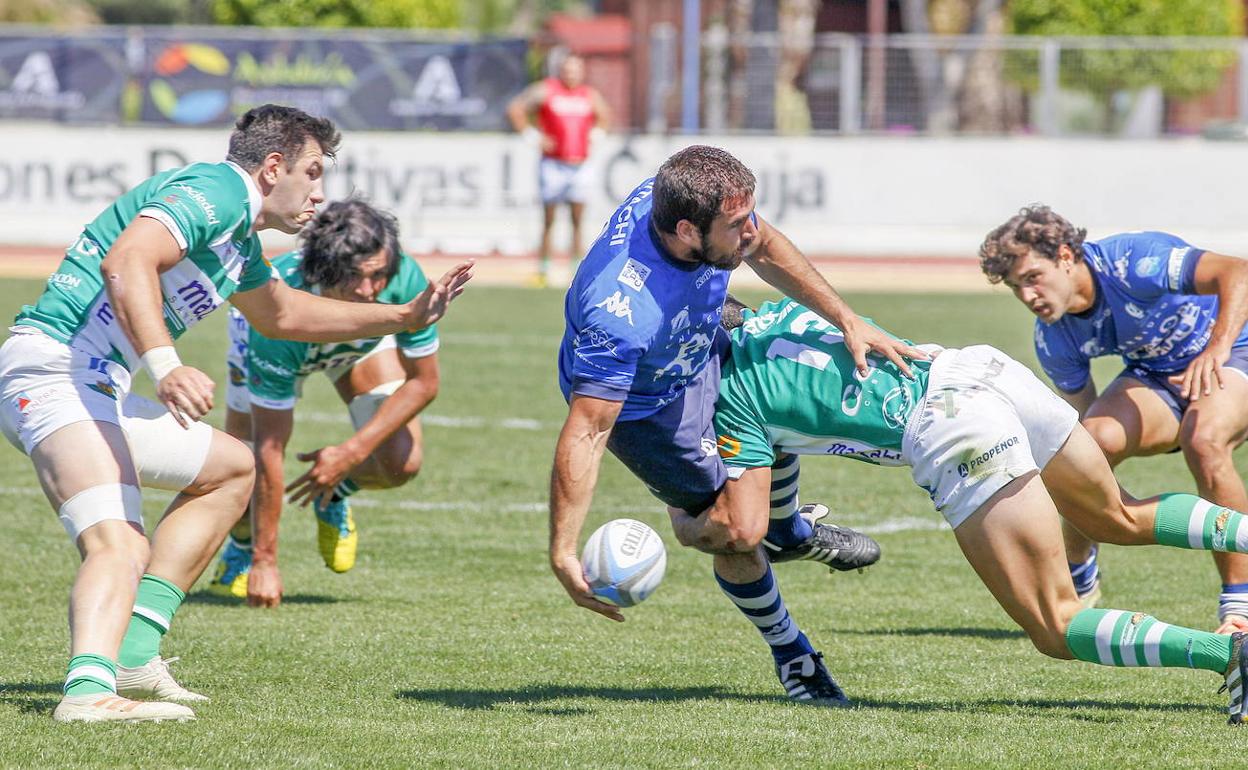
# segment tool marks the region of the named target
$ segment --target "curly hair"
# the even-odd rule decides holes
[[[283,155],[287,169],[293,168],[308,139],[316,140],[326,158],[334,157],[341,139],[340,133],[329,119],[312,116],[294,107],[266,104],[249,110],[239,117],[230,137],[227,158],[246,171],[251,172],[258,168],[270,153],[277,152]]]
[[[659,232],[675,233],[678,222],[683,218],[692,222],[704,236],[709,233],[712,221],[720,214],[724,203],[743,199],[755,190],[755,175],[742,163],[729,153],[719,148],[703,145],[693,145],[680,150],[665,161],[657,172],[653,189],[654,202],[651,217]]]
[[[397,272],[401,255],[396,218],[388,213],[379,210],[358,197],[331,203],[300,231],[303,257],[300,267],[306,286],[344,287],[357,275],[357,265],[384,249],[387,255],[386,279],[392,279]]]
[[[978,253],[981,269],[991,283],[1000,283],[1008,274],[1017,259],[1027,257],[1032,251],[1057,262],[1060,247],[1066,245],[1077,260],[1082,259],[1082,245],[1086,235],[1086,229],[1076,227],[1045,205],[1034,204],[1020,210],[1018,214],[990,232],[981,245]]]

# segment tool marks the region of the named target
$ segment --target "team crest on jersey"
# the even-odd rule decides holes
[[[651,272],[651,268],[631,258],[629,258],[622,267],[621,271],[617,277],[617,281],[626,286],[635,290],[641,290],[646,280]]]
[[[242,368],[232,363],[228,364],[230,384],[234,386],[242,386],[246,385],[246,375]]]
[[[1136,275],[1142,278],[1150,277],[1156,274],[1161,268],[1161,258],[1158,256],[1147,256],[1142,258],[1136,263],[1135,270]]]
[[[111,380],[102,380],[93,384],[88,384],[88,388],[104,395],[116,401],[117,397],[116,387]]]
[[[631,327],[633,323],[632,311],[630,302],[632,298],[623,296],[621,291],[617,291],[599,303],[594,307],[603,309],[619,318],[625,318]]]

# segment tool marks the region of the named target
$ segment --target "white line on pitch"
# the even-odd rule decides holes
[[[489,419],[477,416],[458,417],[433,414],[421,414],[420,419],[426,425],[439,427],[460,428],[499,428],[513,430],[536,431],[556,427],[553,423],[547,424],[537,420],[525,418],[509,418]],[[350,418],[345,408],[342,412],[304,411],[296,409],[296,421],[339,424],[350,424]]]

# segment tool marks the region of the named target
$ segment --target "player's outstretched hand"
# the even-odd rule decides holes
[[[313,463],[312,467],[286,487],[290,502],[304,506],[319,498],[328,498],[337,486],[362,459],[354,456],[347,450],[339,446],[332,445],[314,451],[297,453],[296,457],[299,461]]]
[[[1211,396],[1215,388],[1220,389],[1224,387],[1222,372],[1222,366],[1229,358],[1229,350],[1225,351],[1207,348],[1190,362],[1187,368],[1181,373],[1168,378],[1172,384],[1180,386],[1181,390],[1180,394],[1183,399],[1194,402],[1203,396]]]
[[[248,576],[247,604],[252,607],[275,608],[280,605],[284,589],[280,572],[276,563],[254,561]]]
[[[552,569],[565,590],[576,604],[618,622],[624,622],[625,618],[618,607],[600,601],[594,597],[585,579],[582,565],[574,554],[552,559]]]
[[[429,284],[424,291],[407,305],[411,320],[407,327],[411,332],[425,328],[437,322],[445,313],[449,303],[462,293],[467,282],[471,280],[474,261],[468,260],[453,267],[437,280]]]
[[[866,357],[870,353],[886,358],[890,361],[908,378],[913,380],[914,376],[906,360],[929,360],[930,356],[922,350],[890,336],[881,330],[856,318],[851,322],[843,325],[844,343],[853,357],[857,371],[865,377],[869,370]]]
[[[215,384],[206,374],[192,367],[183,365],[173,369],[161,379],[156,388],[157,397],[165,406],[183,428],[189,428],[191,423],[204,417],[213,408],[213,395]]]

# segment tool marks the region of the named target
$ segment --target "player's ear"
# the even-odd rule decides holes
[[[275,184],[278,176],[278,170],[283,167],[285,160],[284,155],[279,152],[270,152],[262,162],[261,174],[263,179],[270,184]]]
[[[700,229],[692,222],[686,219],[682,219],[677,222],[676,229],[676,235],[683,243],[692,248],[698,249],[702,248]]]

